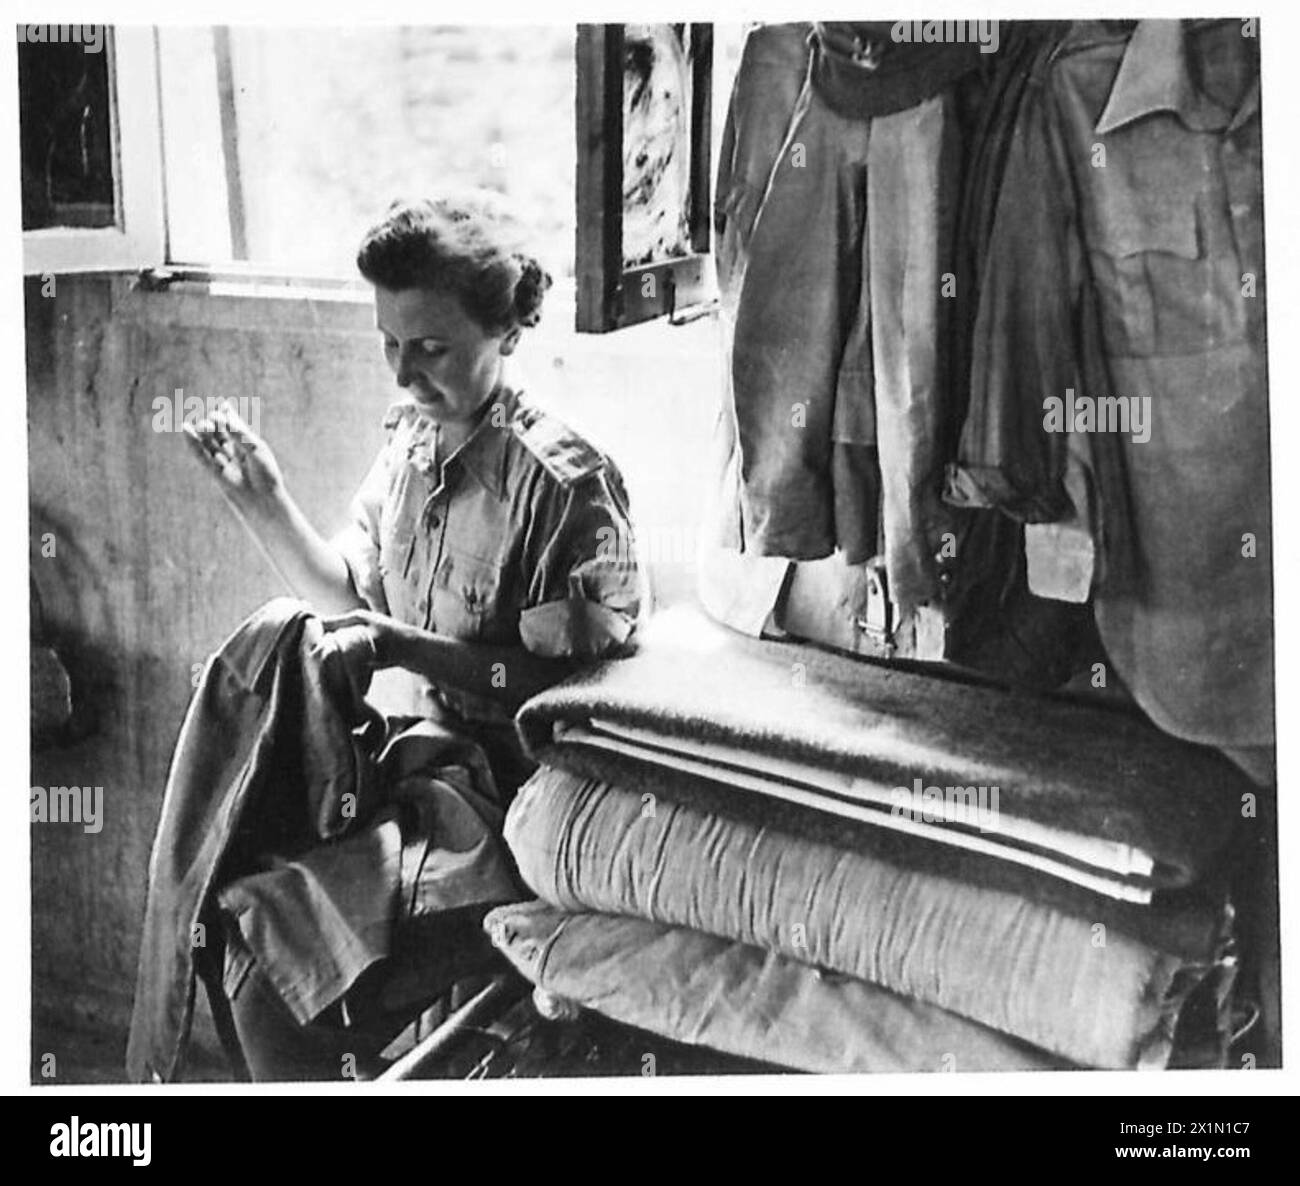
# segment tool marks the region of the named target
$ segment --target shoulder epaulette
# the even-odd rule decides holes
[[[390,432],[404,423],[410,423],[418,414],[417,409],[408,401],[398,401],[389,406],[383,418],[383,427]]]
[[[512,430],[521,443],[557,481],[567,485],[601,470],[605,465],[605,458],[598,450],[578,434],[554,417],[533,406],[521,403],[511,423]]]

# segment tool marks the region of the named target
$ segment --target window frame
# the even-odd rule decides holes
[[[577,225],[575,263],[577,294],[575,329],[577,333],[607,333],[660,317],[676,318],[689,306],[706,307],[714,298],[711,233],[713,24],[691,23],[692,79],[690,135],[690,187],[688,220],[691,254],[625,269],[623,265],[623,24],[578,24],[575,55],[577,168],[575,181]]]
[[[135,270],[164,264],[166,257],[165,201],[158,79],[157,34],[152,26],[107,26],[105,52],[108,65],[116,225],[96,228],[56,227],[33,229],[23,231],[24,275],[37,275]]]
[[[625,328],[666,316],[674,322],[709,310],[716,297],[711,257],[712,77],[712,24],[691,24],[693,38],[701,38],[705,51],[693,61],[691,196],[690,225],[692,255],[623,271],[621,265],[622,25],[576,25],[577,96],[577,233],[574,288],[565,304],[575,310],[573,329],[581,334]],[[183,262],[171,260],[167,221],[165,148],[161,84],[161,46],[155,26],[106,26],[104,51],[108,58],[116,226],[94,228],[54,227],[23,231],[24,275],[136,272],[136,284],[146,292],[212,292],[290,300],[306,292],[331,302],[368,301],[369,289],[360,279],[320,275],[244,261]],[[653,273],[655,297],[643,298],[643,278]],[[593,249],[601,254],[594,270],[590,263]],[[603,178],[598,188],[586,183],[593,176]],[[592,69],[607,60],[613,69]]]

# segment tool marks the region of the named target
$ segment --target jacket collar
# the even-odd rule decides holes
[[[1195,87],[1188,65],[1186,33],[1182,22],[1171,19],[1139,20],[1128,42],[1104,109],[1095,126],[1097,134],[1107,134],[1150,114],[1167,111],[1176,114],[1185,126],[1194,131],[1221,131],[1236,128],[1259,109],[1259,82],[1257,77],[1235,115]]]

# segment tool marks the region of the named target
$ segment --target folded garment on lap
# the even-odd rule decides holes
[[[505,835],[525,882],[545,901],[566,911],[595,911],[640,918],[734,940],[841,973],[970,1019],[1082,1065],[1117,1068],[1166,1066],[1181,1006],[1227,953],[1230,912],[1224,902],[1186,909],[1174,929],[1184,941],[1200,931],[1199,952],[1177,952],[1143,941],[1085,908],[1070,913],[1013,892],[898,859],[898,840],[862,827],[853,843],[830,842],[797,826],[818,813],[786,814],[780,823],[730,811],[717,788],[704,792],[690,778],[642,768],[640,782],[611,782],[544,765],[522,789],[507,815]],[[1113,912],[1141,913],[1137,907],[1079,894]],[[574,755],[558,745],[547,759],[569,761]]]
[[[500,840],[500,807],[484,792],[491,788],[485,759],[476,753],[473,768],[454,761],[475,745],[430,721],[421,721],[395,735],[378,763],[386,805],[363,825],[331,843],[314,845],[293,859],[273,858],[268,868],[232,880],[218,892],[219,905],[238,927],[245,945],[298,1024],[307,1024],[344,994],[369,969],[390,957],[401,943],[404,932],[428,917],[470,906],[508,901],[519,897],[514,875]]]
[[[521,973],[540,987],[615,1020],[675,1040],[795,1070],[819,1073],[1052,1070],[1068,1068],[1064,1061],[934,1006],[912,1001],[853,978],[828,973],[734,941],[635,918],[592,913],[567,913],[539,901],[498,907],[485,916],[484,925],[498,947]]]
[[[938,844],[977,848],[1117,897],[1146,902],[1157,890],[1192,885],[1214,868],[1234,833],[1241,789],[1252,789],[1231,764],[1211,751],[1171,739],[1137,716],[1088,705],[1034,697],[878,666],[801,646],[747,638],[716,626],[690,607],[679,607],[652,621],[638,655],[591,670],[530,700],[519,713],[519,726],[534,755],[576,729],[587,745],[634,747],[644,759],[677,769],[685,764],[749,794],[782,797],[893,829],[911,830]],[[994,811],[953,813],[947,806],[982,788]],[[940,819],[921,797],[931,787],[940,788]]]

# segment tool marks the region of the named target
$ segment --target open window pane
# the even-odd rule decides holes
[[[158,87],[154,31],[147,27],[88,25],[18,26],[24,272],[28,275],[139,269],[163,263],[164,245],[162,166],[158,132]]]
[[[578,81],[577,122],[578,292],[576,328],[581,332],[605,333],[705,302],[713,290],[708,262],[710,239],[713,26],[706,24],[609,24],[580,26],[576,58]]]
[[[690,145],[692,81],[688,27],[670,24],[628,24],[623,27],[623,116],[622,143],[624,179],[622,252],[624,269],[687,256],[691,251],[691,166]]]
[[[41,41],[27,37],[27,28],[19,26],[18,63],[21,119],[22,229],[113,227],[119,221],[114,173],[112,87],[104,27],[88,26],[96,35],[82,38],[82,26],[33,26]],[[77,40],[50,40],[49,34],[76,30]]]

